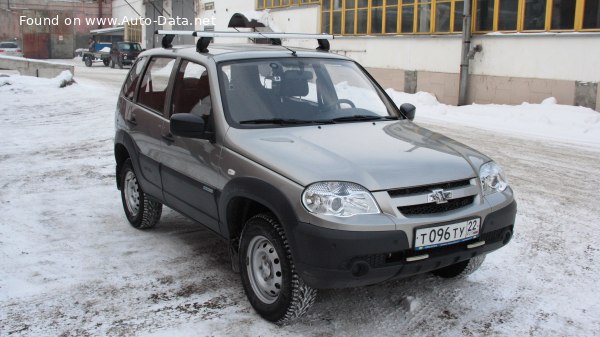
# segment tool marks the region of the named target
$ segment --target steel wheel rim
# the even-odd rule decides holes
[[[276,250],[272,243],[266,237],[258,235],[252,238],[249,244],[246,255],[246,267],[250,284],[255,295],[263,302],[270,305],[276,301],[281,290],[282,280],[281,262]]]
[[[128,171],[125,177],[124,182],[124,189],[125,203],[129,212],[130,212],[132,216],[136,216],[139,211],[139,187],[135,175],[132,171]]]

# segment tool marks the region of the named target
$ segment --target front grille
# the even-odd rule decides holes
[[[429,203],[416,205],[404,206],[398,207],[398,209],[403,215],[408,216],[413,215],[432,214],[446,212],[462,208],[467,206],[473,203],[475,196],[467,196],[467,197],[452,199],[445,203],[440,204],[434,203]]]
[[[429,193],[433,190],[440,189],[450,189],[468,186],[470,185],[470,179],[465,179],[467,180],[462,180],[437,184],[420,186],[404,188],[387,191],[391,197],[407,196],[407,195],[423,193]]]

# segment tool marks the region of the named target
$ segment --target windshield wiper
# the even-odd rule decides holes
[[[399,118],[395,116],[386,116],[364,115],[351,115],[353,116],[348,116],[340,117],[332,119],[334,122],[347,122],[360,121],[364,121],[383,120],[381,119],[390,120],[396,120]]]
[[[288,125],[292,125],[313,124],[329,124],[334,122],[327,120],[316,120],[314,121],[308,120],[290,119],[274,118],[269,119],[259,119],[240,121],[239,124],[267,124]]]

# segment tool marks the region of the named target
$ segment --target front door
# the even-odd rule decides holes
[[[217,201],[219,190],[215,187],[222,185],[219,167],[219,162],[221,147],[208,140],[178,137],[171,134],[168,125],[163,130],[163,148],[165,156],[161,170],[161,175],[165,200],[168,204],[217,232],[219,231]],[[175,113],[189,113],[203,117],[208,128],[212,128],[211,92],[206,67],[190,61],[183,60],[176,72],[172,97],[169,109],[169,117]]]

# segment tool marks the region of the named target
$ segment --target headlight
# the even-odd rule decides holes
[[[503,191],[508,187],[508,182],[506,178],[502,169],[494,162],[489,162],[481,166],[479,174],[483,191],[484,196],[491,194],[496,192]]]
[[[372,214],[381,213],[378,206],[370,192],[363,187],[357,184],[346,182],[319,182],[308,186],[302,194],[302,203],[309,212],[324,215],[331,215],[341,217],[348,217],[360,214]]]

